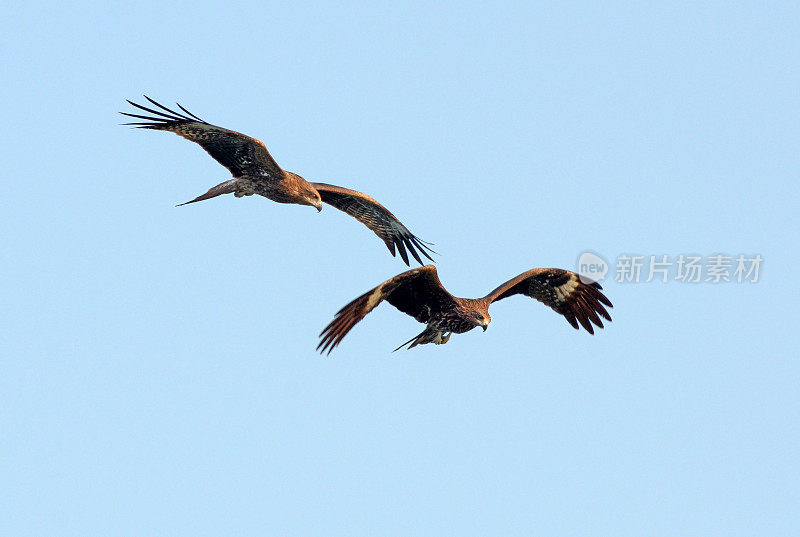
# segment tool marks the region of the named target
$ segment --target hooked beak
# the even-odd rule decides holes
[[[488,324],[484,324],[486,325],[482,325],[482,326],[484,333],[487,329],[488,327]]]
[[[322,209],[322,202],[320,201],[313,205],[317,210],[319,213]]]

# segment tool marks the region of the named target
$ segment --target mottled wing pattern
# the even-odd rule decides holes
[[[185,113],[178,113],[145,96],[146,100],[162,110],[157,110],[140,105],[129,100],[127,102],[133,106],[154,115],[148,116],[121,112],[121,114],[147,121],[126,123],[140,128],[170,131],[199,144],[216,160],[228,169],[234,177],[240,177],[244,175],[259,176],[266,174],[274,178],[280,177],[282,172],[261,141],[237,132],[212,125],[196,117],[178,103],[178,107]]]
[[[399,251],[401,258],[409,266],[407,251],[422,265],[424,264],[417,250],[428,259],[433,261],[428,251],[435,253],[426,243],[414,235],[388,210],[371,197],[367,195],[357,191],[323,183],[311,183],[320,194],[322,201],[354,217],[365,225],[384,241],[391,254],[395,256],[395,248]]]
[[[357,298],[339,310],[334,319],[320,334],[321,340],[317,348],[323,354],[327,349],[328,355],[352,328],[357,323],[385,299],[399,310],[413,317],[419,322],[426,323],[430,320],[431,316],[449,308],[457,307],[456,300],[443,288],[433,264],[425,266],[405,272],[390,279]]]
[[[611,318],[604,305],[612,308],[612,304],[601,291],[602,287],[598,282],[583,283],[575,272],[554,268],[530,270],[508,281],[486,296],[491,302],[503,299],[516,294],[521,294],[534,298],[548,306],[558,313],[564,316],[575,329],[579,329],[579,323],[592,335],[594,331],[591,322],[603,329],[601,317],[611,322]]]

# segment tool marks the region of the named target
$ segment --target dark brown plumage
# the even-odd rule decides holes
[[[329,354],[355,325],[384,300],[406,314],[427,325],[424,331],[396,349],[408,345],[409,349],[419,344],[433,343],[440,344],[446,343],[452,333],[464,333],[480,325],[485,331],[491,319],[487,310],[493,302],[518,294],[529,296],[543,303],[565,317],[576,330],[581,326],[591,334],[595,333],[591,323],[603,329],[601,317],[611,322],[611,318],[604,306],[612,307],[611,303],[601,291],[602,287],[597,282],[583,283],[576,273],[558,268],[540,268],[529,270],[506,282],[482,298],[474,299],[453,297],[442,285],[434,265],[409,270],[386,281],[344,306],[320,335],[321,339],[317,349]]]
[[[209,124],[189,112],[181,104],[177,105],[183,113],[178,113],[145,96],[147,100],[161,110],[149,108],[127,100],[133,106],[155,116],[149,116],[120,112],[124,115],[146,121],[126,123],[140,128],[170,131],[198,144],[231,172],[233,178],[209,189],[206,193],[180,205],[206,200],[220,195],[232,193],[237,197],[257,194],[280,203],[290,203],[313,206],[320,212],[323,201],[354,217],[374,232],[386,245],[393,256],[399,251],[401,257],[408,266],[409,262],[408,252],[420,265],[424,264],[419,253],[433,262],[428,252],[433,252],[426,243],[410,232],[391,212],[369,196],[357,191],[322,183],[311,183],[296,174],[282,170],[271,156],[262,141],[237,132]]]

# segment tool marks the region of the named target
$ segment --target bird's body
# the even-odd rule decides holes
[[[271,156],[261,141],[243,134],[207,123],[178,105],[185,114],[176,112],[161,105],[145,96],[146,100],[162,110],[156,110],[128,101],[133,106],[154,115],[148,116],[126,113],[122,114],[147,121],[127,124],[142,128],[172,132],[200,145],[216,160],[230,171],[234,178],[214,186],[205,193],[182,205],[210,199],[220,195],[233,193],[237,198],[257,194],[276,202],[314,206],[320,212],[323,201],[359,220],[382,239],[393,256],[397,250],[405,263],[409,264],[408,251],[419,263],[424,264],[419,253],[431,260],[426,243],[411,233],[391,212],[369,196],[357,191],[322,183],[312,183],[294,173],[281,169]]]
[[[321,197],[312,184],[301,177],[290,172],[285,172],[283,176],[275,177],[266,174],[259,177],[243,176],[236,181],[234,195],[238,197],[247,196],[255,194],[260,195],[278,203],[295,204],[303,204],[315,206],[319,203],[317,199]]]
[[[485,330],[491,321],[488,308],[494,302],[516,294],[522,294],[538,300],[565,317],[574,328],[584,327],[589,333],[593,333],[592,323],[599,327],[603,327],[600,317],[611,320],[610,316],[602,304],[611,307],[611,302],[599,291],[603,288],[596,282],[583,283],[575,272],[555,268],[530,270],[504,283],[484,297],[475,299],[454,297],[444,288],[438,278],[436,269],[432,264],[399,274],[349,303],[339,311],[334,319],[322,332],[318,350],[330,352],[337,346],[352,327],[384,300],[403,312],[426,324],[424,331],[399,347],[431,343],[445,344],[453,333],[460,334],[479,326]]]

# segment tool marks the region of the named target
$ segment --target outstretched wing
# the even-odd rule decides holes
[[[424,264],[417,250],[428,259],[433,261],[428,251],[435,253],[427,244],[409,231],[391,212],[369,196],[357,191],[323,183],[311,183],[320,194],[322,201],[354,217],[365,225],[384,241],[391,254],[395,257],[395,248],[399,251],[401,257],[408,266],[409,260],[406,250],[422,265]]]
[[[176,112],[144,96],[151,103],[162,110],[151,109],[128,100],[128,104],[154,115],[149,116],[120,112],[126,116],[146,120],[142,122],[124,123],[139,128],[170,131],[199,144],[216,160],[228,169],[235,178],[245,175],[267,175],[277,179],[283,173],[261,141],[237,132],[212,125],[195,116],[179,104],[177,105],[185,114]]]
[[[352,328],[357,323],[385,299],[399,310],[413,317],[419,322],[427,323],[432,316],[445,309],[456,306],[456,300],[444,288],[438,278],[436,269],[432,264],[397,275],[357,298],[342,308],[331,322],[320,334],[321,340],[317,348],[323,354],[327,349],[328,355]]]
[[[591,322],[603,329],[600,316],[611,322],[611,318],[604,306],[613,307],[607,297],[600,291],[602,287],[596,281],[585,285],[576,273],[556,268],[540,268],[525,272],[503,284],[485,297],[491,302],[498,301],[513,295],[521,294],[534,298],[548,306],[558,313],[564,316],[575,329],[579,329],[579,323],[592,335],[594,331]]]

